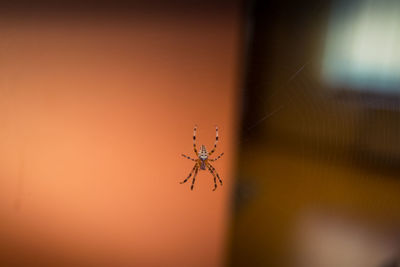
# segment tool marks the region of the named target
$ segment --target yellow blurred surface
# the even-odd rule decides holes
[[[265,146],[248,146],[241,156],[241,174],[242,182],[252,184],[254,196],[249,198],[241,209],[236,214],[234,226],[234,241],[232,266],[288,266],[292,264],[298,226],[304,218],[310,214],[319,213],[346,219],[390,231],[396,229],[400,222],[400,181],[391,173],[384,174],[379,170],[372,168],[366,168],[358,164],[337,160],[321,159],[311,152],[307,152],[269,143]]]

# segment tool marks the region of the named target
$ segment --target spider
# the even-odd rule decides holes
[[[182,154],[182,156],[188,159],[196,162],[192,170],[188,176],[185,180],[181,182],[181,184],[186,183],[193,173],[194,172],[191,188],[193,190],[195,179],[199,170],[204,170],[208,169],[214,178],[214,187],[213,191],[215,191],[217,187],[216,178],[222,186],[223,183],[215,169],[210,163],[215,161],[222,157],[225,153],[222,153],[217,157],[213,159],[208,158],[215,152],[219,138],[218,135],[218,127],[216,127],[216,138],[213,149],[208,153],[206,147],[202,145],[199,152],[197,151],[196,142],[196,136],[197,126],[194,127],[193,142],[194,151],[198,158],[194,159],[186,155]]]

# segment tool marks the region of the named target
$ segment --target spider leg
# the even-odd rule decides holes
[[[223,156],[224,154],[225,153],[221,153],[217,158],[213,159],[207,159],[212,162],[213,162],[217,160]]]
[[[197,165],[197,168],[195,169],[195,173],[194,173],[191,187],[191,189],[192,191],[194,186],[195,180],[195,179],[197,175],[199,169]]]
[[[221,178],[220,179],[219,175],[213,166],[209,163],[208,164],[209,166],[213,171],[217,177],[221,185],[223,185]]]
[[[196,145],[196,138],[197,126],[196,124],[194,128],[193,141],[193,145],[195,154],[197,155],[198,153]]]
[[[218,133],[218,126],[216,126],[216,138],[213,149],[209,152],[209,155],[211,155],[215,152],[219,138]]]
[[[215,191],[217,187],[216,178],[216,176],[213,170],[211,169],[210,164],[207,164],[207,167],[211,174],[213,175],[214,179],[214,186],[213,191]]]
[[[196,160],[190,157],[183,154],[182,155],[182,156],[190,160],[195,161],[196,161]]]
[[[188,180],[192,175],[195,170],[198,169],[198,163],[195,164],[195,165],[188,176],[184,181],[180,182],[182,184],[187,182]]]

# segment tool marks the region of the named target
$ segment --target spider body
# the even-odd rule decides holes
[[[198,156],[200,160],[200,169],[202,170],[206,170],[206,165],[208,157],[208,153],[206,147],[203,145],[202,145],[200,150],[198,154]]]
[[[193,146],[195,154],[199,158],[194,159],[183,154],[181,155],[190,160],[195,161],[195,164],[192,170],[188,176],[181,184],[186,183],[193,174],[193,178],[191,188],[193,190],[195,179],[199,170],[206,170],[208,169],[214,178],[214,187],[213,191],[217,189],[217,184],[216,180],[218,179],[219,182],[222,186],[222,181],[219,176],[214,167],[209,163],[217,160],[225,154],[221,153],[218,157],[214,159],[210,159],[209,156],[215,152],[219,138],[218,135],[218,127],[216,127],[216,138],[213,149],[209,153],[204,145],[201,146],[200,151],[197,151],[196,142],[196,138],[197,126],[194,127],[193,142]]]

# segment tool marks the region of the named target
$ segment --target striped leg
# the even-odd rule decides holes
[[[209,161],[213,162],[217,160],[223,156],[224,154],[225,153],[221,153],[217,158],[213,159],[209,159]]]
[[[217,187],[216,178],[216,176],[213,170],[211,169],[210,164],[207,164],[208,169],[213,176],[214,178],[214,186],[213,191],[215,191]]]
[[[195,161],[197,160],[183,154],[182,155],[182,156],[190,160]]]
[[[213,171],[217,177],[221,185],[223,185],[221,178],[220,178],[218,173],[217,173],[215,169],[212,165],[208,163],[209,166]]]
[[[195,179],[197,175],[199,169],[198,166],[195,170],[195,174],[194,172],[191,188],[192,191],[194,186],[195,180]]]
[[[188,176],[184,181],[180,182],[182,184],[187,182],[188,180],[192,175],[195,170],[198,170],[198,165],[197,162]]]
[[[198,153],[196,145],[196,138],[197,126],[196,124],[194,128],[193,141],[193,145],[195,154],[198,155]]]
[[[218,133],[218,126],[216,126],[216,138],[213,149],[209,152],[209,155],[211,155],[215,152],[219,138]]]

